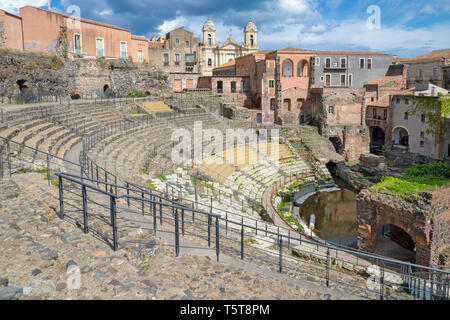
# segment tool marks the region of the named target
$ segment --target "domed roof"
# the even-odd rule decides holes
[[[204,23],[202,31],[204,32],[207,31],[216,31],[215,25],[214,24],[209,17],[208,17],[207,21]]]
[[[245,27],[244,31],[247,32],[256,32],[258,31],[256,26],[252,20],[251,17]]]

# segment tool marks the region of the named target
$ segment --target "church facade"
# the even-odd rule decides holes
[[[213,76],[213,69],[219,66],[227,63],[239,57],[254,53],[259,50],[257,37],[258,31],[256,26],[250,18],[244,29],[244,42],[240,44],[230,35],[228,39],[222,44],[216,44],[216,29],[214,24],[209,17],[202,27],[203,39],[201,49],[201,61],[200,65],[201,71],[200,70],[202,76]]]

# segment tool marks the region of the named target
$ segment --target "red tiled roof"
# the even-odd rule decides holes
[[[235,60],[232,60],[228,62],[213,69],[217,69],[224,68],[234,66],[236,62]]]
[[[377,85],[385,83],[393,80],[397,80],[400,79],[401,81],[402,76],[387,76],[371,81],[367,82],[366,85]]]
[[[131,39],[137,40],[141,40],[148,41],[148,39],[144,36],[131,35]]]
[[[426,54],[415,57],[414,58],[404,59],[404,62],[413,61],[428,60],[432,60],[437,59],[446,58],[450,57],[450,49],[444,49],[440,50],[435,50]]]

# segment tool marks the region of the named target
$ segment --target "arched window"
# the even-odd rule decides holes
[[[207,44],[208,42],[208,46],[211,46],[212,42],[212,38],[211,34],[208,34],[208,39],[207,42],[208,40]]]
[[[254,44],[254,36],[252,35],[250,35],[250,46],[253,46]]]
[[[303,77],[308,75],[308,65],[307,61],[303,60],[302,60],[298,62],[297,69],[297,76],[299,77]]]
[[[212,61],[209,57],[208,62],[208,66],[212,66]]]
[[[303,77],[303,65],[304,61],[302,60],[298,62],[297,67],[297,76],[299,77]]]
[[[289,59],[287,59],[283,61],[282,66],[282,76],[285,77],[292,77],[293,75],[293,62]]]

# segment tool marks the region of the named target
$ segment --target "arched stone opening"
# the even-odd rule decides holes
[[[308,62],[306,60],[302,60],[298,62],[297,67],[297,76],[300,77],[304,77],[308,76]]]
[[[370,152],[375,154],[379,154],[383,151],[383,147],[385,144],[385,140],[386,136],[384,130],[377,126],[371,126],[373,127],[369,127],[370,133]]]
[[[401,127],[397,127],[393,129],[393,136],[394,140],[393,141],[393,146],[396,147],[400,147],[406,149],[410,148],[409,147],[409,133],[405,128]]]
[[[416,263],[416,245],[414,240],[412,236],[406,231],[402,228],[392,224],[384,224],[378,228],[376,242],[376,253],[403,261],[407,261],[412,263]]]
[[[344,149],[344,147],[341,138],[337,136],[331,136],[333,137],[329,137],[329,139],[332,143],[337,153],[342,154]]]
[[[16,82],[16,83],[20,91],[27,90],[27,89],[31,89],[31,87],[27,80],[25,79],[21,79]]]
[[[82,94],[78,91],[73,91],[69,93],[70,96],[72,100],[77,100],[82,99]]]
[[[336,174],[338,166],[335,162],[331,161],[327,163],[326,166],[330,173],[334,175]]]
[[[293,75],[293,64],[292,60],[289,59],[285,59],[282,64],[282,76],[285,77],[292,77]]]
[[[104,93],[110,88],[109,84],[104,84],[103,87],[103,91]]]

